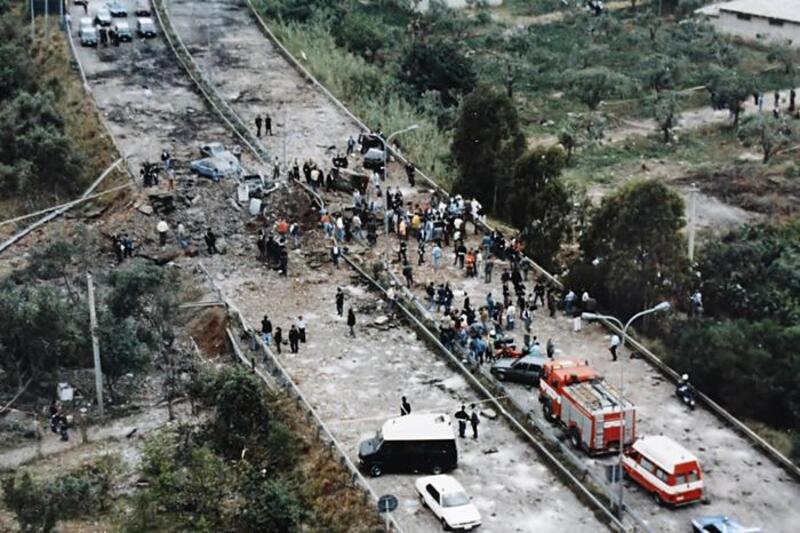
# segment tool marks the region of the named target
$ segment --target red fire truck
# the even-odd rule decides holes
[[[570,360],[555,360],[544,365],[540,382],[539,398],[546,419],[563,427],[572,445],[592,455],[601,454],[619,450],[621,440],[626,447],[635,441],[635,407],[626,399],[620,407],[618,390],[605,382],[601,376],[585,362]],[[624,421],[624,438],[621,438],[621,429]]]
[[[649,492],[657,503],[664,503],[676,506],[692,503],[701,500],[703,493],[703,477],[697,457],[677,443],[665,436],[648,436],[639,438],[625,453],[623,460],[623,467],[627,475]]]

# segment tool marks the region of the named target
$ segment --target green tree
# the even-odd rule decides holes
[[[245,479],[240,490],[245,497],[248,503],[241,511],[237,518],[240,523],[239,530],[257,532],[295,533],[300,530],[300,523],[306,514],[300,501],[285,485],[275,480],[266,479],[255,469],[251,469],[250,474]]]
[[[461,106],[459,116],[456,122],[451,151],[459,172],[455,187],[456,191],[467,197],[475,197],[484,205],[491,206],[492,212],[497,213],[498,204],[510,183],[513,165],[525,148],[525,139],[520,130],[517,112],[511,100],[504,94],[487,87],[479,87],[465,98]]]
[[[718,109],[729,109],[734,118],[733,128],[738,128],[740,115],[744,108],[744,103],[752,94],[754,90],[754,85],[752,81],[749,77],[743,76],[734,70],[724,69],[717,68],[711,72],[707,86],[710,92],[712,105]]]
[[[791,127],[784,120],[774,118],[770,113],[758,113],[757,115],[748,120],[742,129],[741,135],[746,139],[751,138],[756,139],[761,149],[763,156],[763,163],[766,164],[775,153],[789,145],[793,137]]]
[[[681,66],[675,58],[662,54],[655,54],[647,57],[642,64],[641,69],[644,73],[644,77],[647,87],[656,92],[673,89],[680,79]]]
[[[64,129],[64,120],[55,107],[56,96],[50,91],[33,94],[21,92],[9,102],[0,107],[0,164],[4,165],[4,170],[0,176],[0,194],[11,195],[32,194],[42,190],[56,196],[63,194],[73,195],[79,191],[81,182],[83,159],[74,152]]]
[[[222,374],[217,385],[215,426],[218,444],[223,451],[232,456],[236,456],[251,438],[258,435],[266,435],[269,430],[269,414],[265,401],[262,385],[254,375],[238,367],[236,370]]]
[[[565,80],[568,96],[582,102],[592,110],[596,109],[602,101],[612,97],[623,97],[628,94],[634,84],[629,77],[604,67],[593,67],[575,71],[570,71],[565,74]]]
[[[151,361],[150,353],[146,345],[138,337],[135,319],[131,317],[121,320],[112,317],[109,312],[100,314],[100,323],[98,329],[98,335],[101,348],[100,353],[103,373],[105,384],[112,399],[117,399],[117,386],[119,379],[129,373],[135,375],[147,369]]]
[[[90,351],[87,341],[88,315],[84,308],[79,310],[57,290],[49,285],[16,285],[10,281],[0,282],[0,314],[3,318],[3,325],[0,329],[0,366],[8,373],[10,378],[16,378],[19,387],[30,377],[35,377],[37,381],[47,381],[60,366],[82,366],[88,364]]]
[[[756,321],[767,317],[785,325],[800,324],[800,220],[783,225],[758,224],[741,226],[719,239],[711,240],[701,249],[698,258],[698,264],[706,313],[721,318],[742,319]]]
[[[574,118],[570,117],[561,124],[558,133],[558,140],[566,152],[566,165],[570,164],[573,153],[579,144],[579,124]]]
[[[657,124],[658,128],[663,134],[663,139],[665,143],[669,142],[671,138],[673,129],[678,126],[679,118],[679,105],[675,93],[671,91],[660,93],[653,103],[653,116]]]
[[[580,257],[570,273],[570,284],[580,290],[587,289],[620,316],[625,317],[671,297],[683,284],[688,265],[683,237],[680,233],[684,225],[684,202],[679,194],[660,181],[634,181],[605,198],[591,217],[588,229],[580,238]]]
[[[517,160],[514,166],[511,187],[514,192],[507,197],[506,210],[513,225],[521,230],[528,254],[537,262],[548,268],[552,267],[554,259],[570,229],[571,202],[569,193],[559,177],[566,162],[566,154],[561,147],[555,146],[550,148],[538,147],[530,150]]]
[[[350,51],[372,61],[378,53],[390,39],[387,27],[372,17],[358,11],[349,11],[333,29],[333,32],[337,45],[345,47]]]
[[[775,44],[771,45],[767,56],[768,61],[779,63],[781,65],[784,74],[791,74],[794,70],[794,65],[796,58],[796,51],[787,44],[784,43],[780,44]]]
[[[800,326],[785,327],[769,319],[752,322],[738,318],[737,320],[696,320],[678,324],[670,338],[672,344],[668,364],[682,372],[688,372],[693,384],[724,405],[736,415],[745,418],[759,420],[778,428],[793,429],[800,425],[800,391],[796,384],[796,376],[800,375],[800,359],[795,348],[800,340]]]
[[[441,95],[443,104],[448,107],[458,103],[458,97],[468,93],[475,88],[476,77],[471,60],[464,55],[455,43],[444,40],[436,40],[429,42],[416,42],[411,45],[401,63],[399,75],[401,81],[412,87],[417,98],[427,91],[438,91]]]

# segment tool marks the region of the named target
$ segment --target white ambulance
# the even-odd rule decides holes
[[[623,461],[623,467],[628,476],[650,493],[656,502],[676,506],[692,503],[700,500],[703,495],[703,475],[697,457],[682,446],[665,436],[640,437],[626,452]]]

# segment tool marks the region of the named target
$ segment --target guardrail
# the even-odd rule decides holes
[[[699,390],[696,390],[697,396],[712,413],[730,424],[759,447],[769,457],[795,477],[800,479],[800,467],[793,462],[743,423]],[[281,42],[269,27],[253,4],[251,0],[246,0],[251,13],[264,33],[301,75],[313,84],[341,110],[366,132],[370,131],[369,127],[353,113],[303,66]],[[668,366],[658,357],[643,345],[627,336],[628,342],[644,355],[646,360],[676,382],[680,375]],[[523,260],[542,276],[559,288],[565,288],[560,280],[528,257],[523,255]],[[415,166],[416,173],[433,188],[449,197],[450,193]],[[389,150],[395,158],[406,164],[410,161],[390,145]],[[622,331],[613,324],[606,321],[601,321],[605,326],[620,335]],[[488,231],[493,231],[494,227],[479,219],[478,224]],[[692,87],[683,92],[692,92],[703,87]]]

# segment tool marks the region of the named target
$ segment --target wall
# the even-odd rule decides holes
[[[720,11],[717,17],[710,17],[709,20],[719,31],[733,34],[750,40],[765,41],[771,40],[782,41],[790,40],[793,47],[800,47],[800,24],[784,22],[782,26],[774,26],[769,24],[767,19],[753,16],[750,20],[741,20],[734,14]]]

